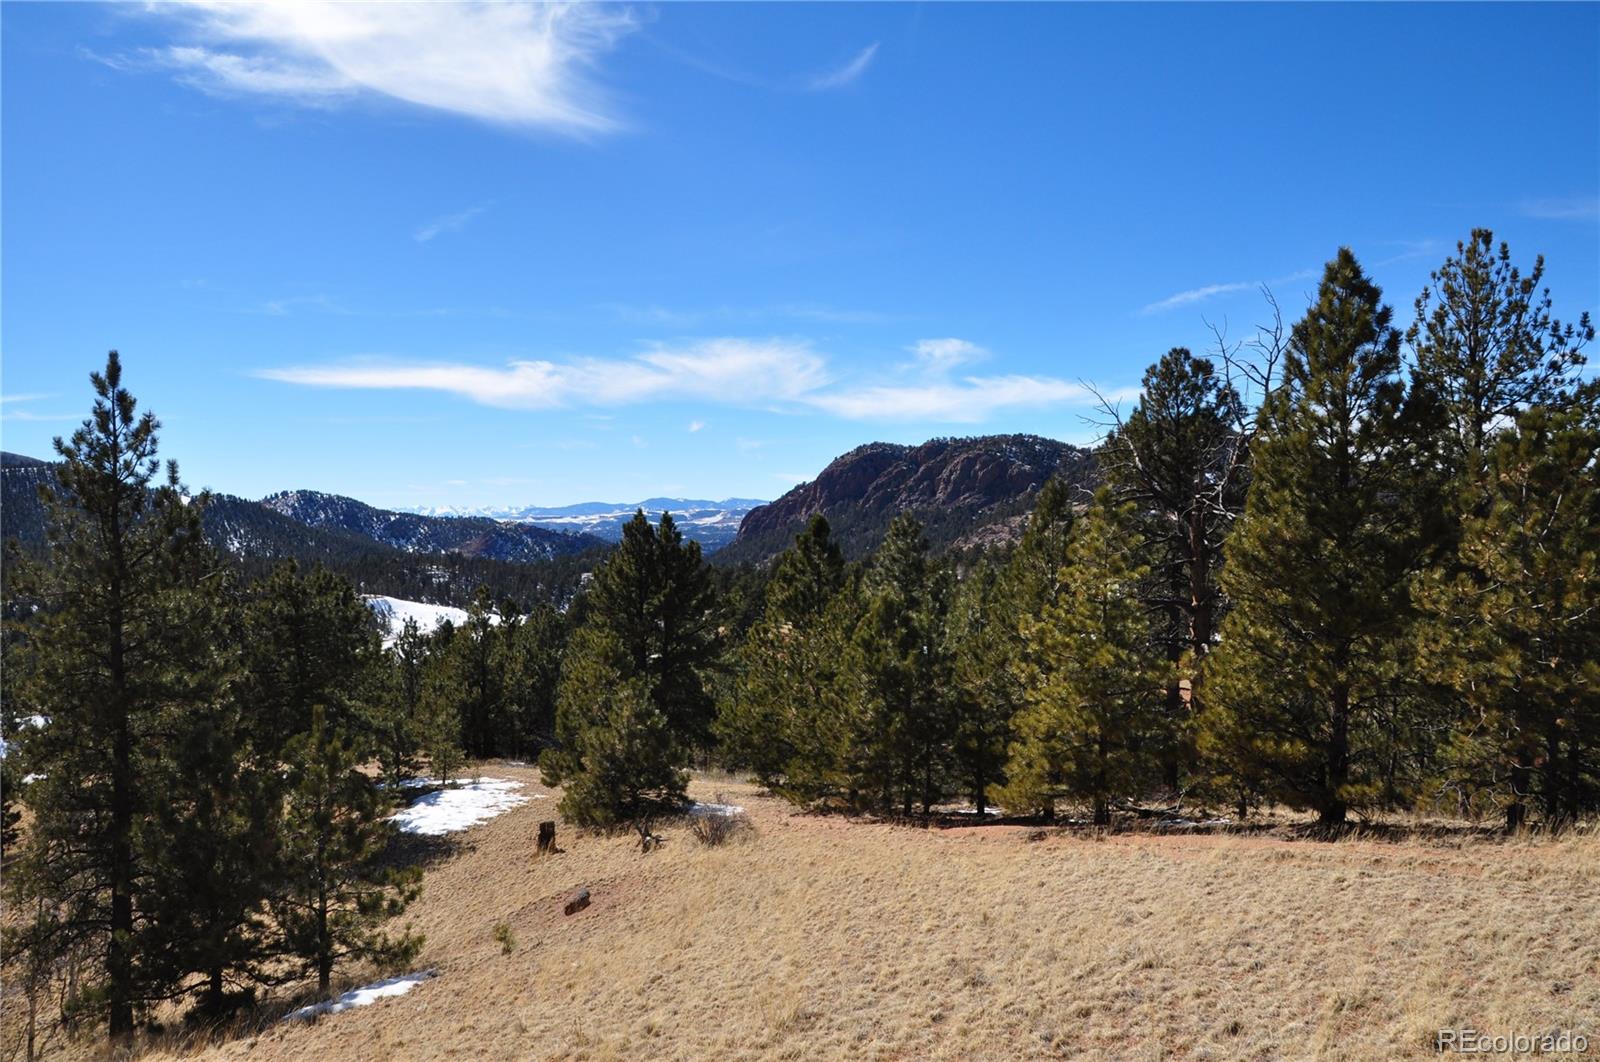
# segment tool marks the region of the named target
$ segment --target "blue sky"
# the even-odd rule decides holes
[[[1380,281],[1403,322],[1428,272],[1474,225],[1490,225],[1525,263],[1543,252],[1559,315],[1600,312],[1600,5],[688,5],[605,7],[88,5],[6,3],[3,21],[3,446],[41,456],[87,409],[87,373],[117,346],[136,394],[165,421],[164,445],[191,484],[252,496],[290,487],[324,488],[389,506],[557,503],[654,495],[774,497],[860,442],[1022,430],[1085,443],[1097,434],[1084,384],[1124,395],[1168,346],[1206,347],[1212,321],[1241,336],[1262,317],[1261,282],[1296,316],[1323,261],[1349,243]]]

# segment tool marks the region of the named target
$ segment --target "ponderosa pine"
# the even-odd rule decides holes
[[[190,728],[218,704],[227,668],[218,617],[219,565],[202,537],[200,515],[206,497],[192,497],[181,487],[175,463],[159,475],[157,421],[122,384],[122,363],[113,350],[103,371],[91,375],[95,396],[92,414],[68,440],[56,439],[59,486],[43,492],[49,519],[49,568],[12,569],[10,590],[41,603],[25,623],[24,650],[5,662],[23,671],[7,688],[14,716],[37,716],[43,723],[20,731],[24,759],[36,776],[24,793],[34,816],[25,844],[9,874],[13,902],[41,912],[27,945],[55,954],[88,949],[96,954],[86,986],[71,1006],[106,1019],[112,1041],[127,1045],[142,1010],[181,991],[180,977],[157,944],[173,930],[159,915],[162,868],[181,856],[157,822],[179,769],[167,736]]]
[[[1252,480],[1245,512],[1228,544],[1222,584],[1233,604],[1205,668],[1207,741],[1212,748],[1286,804],[1314,809],[1326,826],[1344,823],[1348,809],[1398,800],[1396,772],[1425,732],[1415,722],[1416,661],[1406,648],[1415,618],[1412,585],[1437,548],[1439,482],[1427,401],[1409,402],[1400,371],[1400,337],[1378,289],[1346,248],[1325,269],[1316,301],[1292,331],[1281,384],[1265,399],[1252,449]]]

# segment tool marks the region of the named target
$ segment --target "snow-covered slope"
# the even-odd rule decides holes
[[[385,596],[369,595],[364,598],[372,610],[386,626],[386,632],[383,641],[386,646],[392,644],[399,636],[407,619],[414,619],[423,633],[429,633],[447,620],[458,626],[466,620],[468,613],[463,608],[411,601]]]

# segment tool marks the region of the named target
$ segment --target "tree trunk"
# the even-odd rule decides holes
[[[1333,695],[1333,708],[1325,771],[1325,794],[1319,817],[1320,823],[1325,826],[1343,825],[1346,820],[1347,806],[1342,794],[1349,781],[1349,688],[1341,684],[1335,688]]]
[[[133,834],[134,802],[133,753],[124,627],[124,556],[119,514],[113,501],[109,533],[111,556],[109,603],[110,665],[113,737],[110,865],[110,936],[107,952],[109,1035],[114,1044],[130,1047],[133,1036],[133,881],[134,875]]]
[[[209,971],[207,988],[201,1004],[201,1010],[209,1014],[220,1015],[224,1010],[225,985],[221,967],[216,965]]]
[[[1524,764],[1517,762],[1511,767],[1509,781],[1512,794],[1512,801],[1506,808],[1506,831],[1513,832],[1525,825],[1527,807],[1525,802],[1529,791],[1530,771]]]

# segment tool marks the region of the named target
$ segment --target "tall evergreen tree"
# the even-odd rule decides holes
[[[1469,798],[1482,794],[1503,808],[1509,830],[1524,824],[1530,802],[1555,826],[1600,806],[1600,607],[1600,388],[1592,383],[1556,408],[1540,405],[1523,412],[1515,430],[1499,433],[1489,456],[1486,503],[1465,515],[1456,567],[1435,571],[1422,596],[1434,619],[1424,638],[1424,658],[1437,680],[1456,697],[1460,726],[1448,758],[1447,780]]]
[[[318,565],[303,574],[294,562],[285,562],[252,588],[246,605],[243,690],[253,742],[263,755],[279,755],[292,737],[310,731],[312,712],[320,706],[332,726],[361,740],[361,754],[375,753],[383,723],[379,702],[384,673],[380,639],[371,622],[370,611],[348,581]]]
[[[498,664],[503,676],[502,728],[497,735],[499,751],[521,755],[535,754],[553,741],[561,656],[567,634],[564,618],[550,605],[539,605],[527,616],[520,619],[508,616],[500,637]]]
[[[50,569],[10,573],[43,606],[26,621],[26,646],[20,679],[6,691],[19,701],[16,714],[46,720],[21,732],[24,759],[38,776],[25,795],[34,816],[25,848],[9,879],[13,900],[27,910],[41,897],[52,909],[31,943],[56,952],[92,947],[99,955],[81,1004],[107,1020],[112,1041],[127,1045],[143,1008],[182,989],[159,943],[168,929],[157,921],[163,868],[181,855],[157,823],[176,776],[169,737],[189,730],[216,705],[225,671],[216,621],[217,563],[201,537],[200,516],[206,497],[190,498],[181,488],[175,463],[159,477],[157,422],[123,386],[121,359],[112,351],[103,370],[91,376],[96,398],[90,418],[66,441],[57,439],[59,489],[44,491],[50,522]]]
[[[1252,480],[1246,511],[1228,546],[1223,584],[1234,603],[1206,667],[1208,739],[1213,748],[1287,804],[1315,809],[1324,824],[1341,824],[1351,806],[1368,806],[1398,799],[1399,765],[1418,750],[1408,747],[1423,731],[1411,725],[1417,674],[1403,646],[1413,624],[1412,583],[1429,558],[1437,532],[1438,492],[1426,402],[1407,403],[1392,312],[1347,248],[1325,270],[1316,302],[1292,331],[1281,385],[1265,400],[1252,450]]]
[[[610,826],[647,817],[683,795],[682,769],[692,749],[710,742],[711,704],[704,674],[715,665],[720,651],[711,585],[696,542],[684,542],[670,515],[663,512],[659,528],[652,528],[641,510],[625,527],[620,545],[595,574],[585,599],[584,618],[563,660],[557,707],[557,746],[541,753],[540,766],[547,783],[566,785],[562,811],[577,821]]]
[[[612,634],[627,656],[627,675],[642,678],[653,702],[685,747],[701,746],[709,740],[713,706],[704,677],[720,656],[712,589],[698,543],[684,540],[669,512],[662,514],[659,527],[653,529],[641,509],[624,527],[619,545],[596,572],[585,597],[585,622]]]
[[[657,707],[644,677],[631,672],[631,657],[612,631],[587,625],[575,634],[564,663],[557,720],[559,744],[540,754],[540,770],[545,784],[565,787],[559,810],[569,819],[582,825],[604,828],[640,824],[680,806],[685,799],[687,753],[665,714]]]
[[[483,758],[500,751],[502,743],[509,744],[504,707],[504,682],[506,677],[501,656],[502,635],[497,625],[500,620],[486,591],[480,590],[465,618],[437,651],[435,665],[449,674],[436,676],[433,692],[436,697],[450,696],[454,702],[442,710],[453,713],[459,721],[460,731],[457,739],[467,756]]]
[[[385,783],[393,789],[415,773],[422,742],[424,680],[429,654],[429,640],[422,633],[415,619],[408,616],[388,653],[390,679],[378,729],[378,760]]]
[[[956,589],[944,628],[945,653],[951,667],[952,735],[952,766],[980,816],[986,812],[991,790],[1003,786],[1012,717],[1023,701],[1023,689],[1015,663],[1018,621],[1002,570],[981,560]]]
[[[1147,572],[1139,558],[1142,548],[1132,503],[1117,503],[1105,488],[1074,527],[1061,574],[1062,592],[1032,631],[1021,669],[1028,706],[1018,715],[1008,771],[1016,791],[1030,806],[1051,806],[1060,796],[1089,802],[1096,825],[1108,825],[1111,799],[1134,794],[1152,779],[1157,750],[1162,746],[1160,706],[1166,671],[1139,588]]]
[[[717,731],[722,754],[727,761],[750,767],[764,786],[781,788],[792,773],[811,774],[798,762],[803,747],[815,748],[817,717],[831,699],[828,690],[838,663],[838,639],[823,624],[824,613],[845,581],[845,564],[825,517],[816,514],[791,548],[779,556],[767,587],[763,618],[751,628],[738,654],[738,674],[731,700],[719,715]]]
[[[919,802],[925,813],[943,794],[950,729],[948,663],[940,633],[949,598],[949,573],[932,560],[919,522],[908,512],[896,517],[863,578],[860,614],[845,663],[855,673],[857,686],[866,698],[854,741],[860,792],[876,794],[878,804],[885,809],[898,807],[908,815]]]
[[[1171,666],[1164,710],[1176,735],[1187,729],[1200,662],[1212,646],[1223,601],[1218,582],[1224,540],[1244,502],[1245,454],[1240,397],[1208,359],[1198,358],[1184,348],[1173,348],[1144,373],[1142,394],[1133,412],[1110,433],[1101,452],[1102,465],[1120,497],[1136,504],[1150,574],[1143,597],[1162,621],[1157,632]],[[1176,742],[1164,757],[1168,785],[1178,785],[1180,761],[1192,759]]]
[[[362,761],[347,729],[319,704],[312,708],[309,729],[292,737],[284,750],[288,772],[287,803],[282,829],[279,887],[271,901],[272,916],[283,937],[286,952],[304,971],[316,973],[320,996],[329,995],[333,970],[339,962],[354,959],[390,965],[408,961],[421,948],[422,938],[407,931],[394,938],[384,932],[382,924],[402,912],[420,891],[421,869],[393,867],[384,853],[395,830],[377,782],[359,768]]]
[[[275,885],[282,803],[275,765],[262,762],[242,739],[248,731],[239,718],[239,703],[229,701],[211,716],[174,735],[174,782],[157,814],[157,827],[170,839],[176,857],[163,863],[157,881],[160,939],[152,947],[152,955],[164,955],[180,978],[193,971],[201,975],[196,989],[199,1014],[211,1019],[253,1002],[255,985],[277,981],[271,966],[279,953],[263,911]]]
[[[987,621],[993,634],[1005,636],[1004,675],[992,673],[982,677],[990,693],[1007,693],[1011,699],[1005,749],[1009,773],[1010,749],[1026,706],[1024,677],[1028,646],[1047,610],[1059,600],[1068,546],[1077,518],[1077,509],[1068,486],[1053,477],[1041,490],[1019,543],[1007,562],[993,604],[998,616]],[[1026,773],[1015,778],[1008,774],[996,796],[1012,811],[1037,811],[1053,816],[1054,798],[1030,782],[1042,775]],[[1058,779],[1059,772],[1045,772]]]

